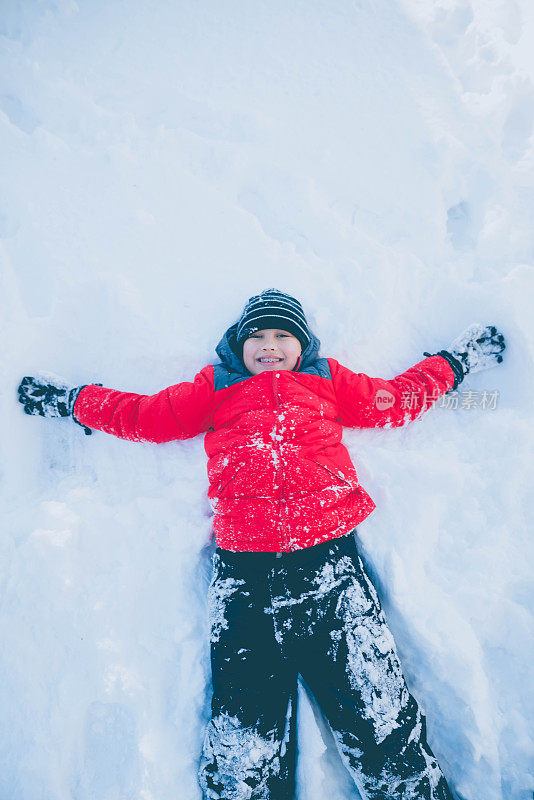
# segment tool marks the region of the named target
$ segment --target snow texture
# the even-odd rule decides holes
[[[376,593],[371,583],[367,581],[367,592],[364,591],[359,581],[355,581],[340,597],[338,613],[345,621],[345,636],[349,654],[347,670],[352,687],[361,691],[365,709],[363,716],[371,720],[375,727],[375,737],[377,742],[383,741],[398,724],[397,719],[401,710],[407,701],[407,694],[393,639],[388,628],[382,624],[384,618],[380,615],[378,620],[368,614],[376,601]],[[350,624],[357,617],[358,625]],[[381,653],[385,658],[375,657]]]
[[[269,737],[260,736],[253,727],[244,728],[238,719],[225,714],[221,714],[210,721],[206,738],[203,757],[208,761],[216,761],[218,770],[213,777],[225,787],[225,794],[229,800],[269,800],[268,787],[267,783],[270,777],[278,775],[280,770],[280,760],[281,744],[273,730]],[[219,800],[220,793],[204,787],[206,800]]]
[[[208,592],[208,602],[209,616],[211,621],[210,632],[210,640],[214,642],[219,641],[221,631],[228,628],[228,622],[225,615],[226,600],[238,591],[246,597],[249,593],[239,588],[246,584],[244,580],[233,578],[228,578],[219,580],[215,580],[216,576],[218,556],[214,553],[214,572]]]
[[[15,396],[20,378],[49,369],[73,386],[91,382],[148,394],[192,375],[213,358],[213,347],[250,296],[271,285],[298,296],[323,345],[321,354],[373,376],[392,377],[457,337],[475,319],[503,330],[508,344],[503,365],[467,377],[460,392],[498,391],[497,408],[437,406],[405,429],[346,431],[345,442],[378,508],[359,529],[369,571],[379,591],[410,690],[426,712],[430,744],[459,799],[531,800],[534,786],[532,459],[534,68],[534,8],[530,0],[432,0],[240,3],[101,0],[3,1],[0,13],[0,132],[3,157],[0,198],[1,458],[0,617],[0,796],[28,800],[200,799],[196,773],[207,717],[209,666],[206,609],[211,559],[205,456],[200,439],[157,446],[86,435],[73,422],[25,416]],[[320,712],[301,691],[299,800],[357,797]]]

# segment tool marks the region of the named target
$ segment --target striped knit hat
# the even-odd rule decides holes
[[[245,307],[237,326],[236,338],[237,344],[241,346],[252,333],[269,328],[274,329],[284,330],[294,335],[300,341],[303,352],[311,340],[308,324],[300,302],[291,296],[273,288],[265,290],[259,295],[250,298]]]

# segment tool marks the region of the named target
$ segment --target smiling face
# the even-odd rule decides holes
[[[247,370],[254,375],[266,371],[291,370],[296,366],[298,358],[301,354],[302,348],[298,339],[287,331],[276,329],[265,329],[254,333],[244,342],[243,351],[243,361]]]

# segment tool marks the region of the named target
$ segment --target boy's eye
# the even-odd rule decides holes
[[[254,333],[252,334],[251,334],[249,338],[262,338],[262,334]],[[280,337],[284,337],[286,338],[290,336],[290,334],[284,333],[280,333],[275,336]]]

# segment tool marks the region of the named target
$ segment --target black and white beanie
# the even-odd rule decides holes
[[[308,324],[300,302],[291,296],[273,288],[264,290],[261,294],[250,298],[238,322],[236,336],[237,345],[241,348],[245,340],[257,331],[267,329],[275,329],[284,330],[294,335],[300,341],[303,352],[311,340]]]

